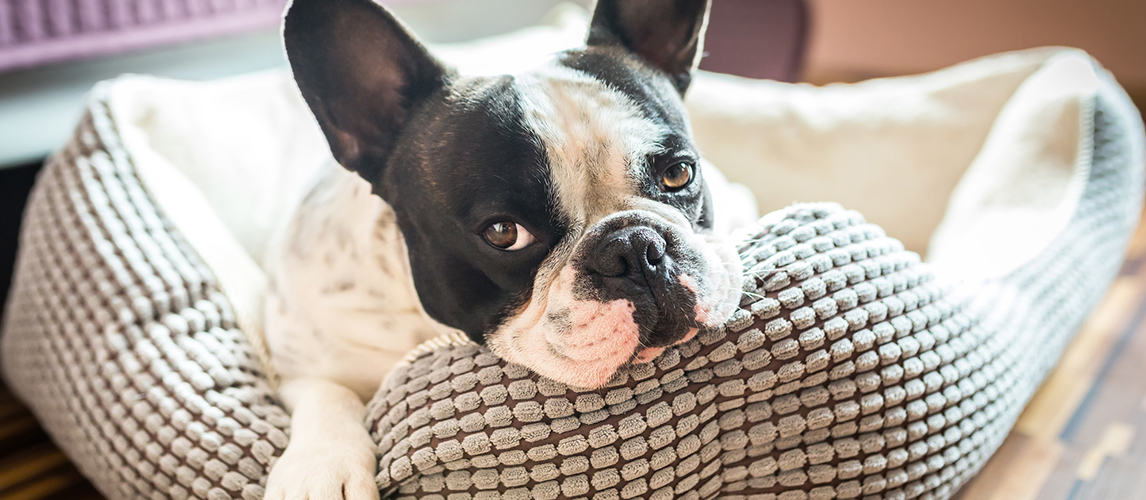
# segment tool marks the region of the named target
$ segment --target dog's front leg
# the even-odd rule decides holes
[[[348,388],[328,380],[312,378],[301,378],[284,381],[279,391],[291,415],[291,436],[286,450],[274,465],[268,479],[265,500],[375,500],[380,497],[374,480],[377,464],[374,443],[364,425],[364,405],[358,396]]]

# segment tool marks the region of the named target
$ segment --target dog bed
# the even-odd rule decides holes
[[[775,500],[846,498],[947,498],[990,457],[1073,333],[1113,278],[1141,209],[1144,155],[1141,118],[1112,79],[1081,51],[1054,49],[1001,55],[923,76],[817,88],[699,74],[688,100],[700,148],[733,180],[748,184],[768,212],[739,248],[749,273],[741,308],[730,322],[621,375],[608,388],[583,392],[541,379],[455,337],[424,345],[390,376],[370,405],[367,424],[379,445],[379,486],[387,498],[744,498]],[[287,444],[289,417],[277,402],[253,332],[260,328],[263,244],[327,153],[320,135],[287,75],[269,74],[222,82],[190,83],[131,76],[96,87],[75,136],[44,168],[27,210],[15,284],[3,327],[3,367],[6,378],[82,472],[109,498],[261,498],[267,471]],[[859,212],[831,204],[784,206],[794,199],[839,201]]]

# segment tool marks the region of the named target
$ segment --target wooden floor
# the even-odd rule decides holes
[[[960,500],[1123,500],[1146,499],[1146,224],[1137,231],[1120,274],[1102,303],[1092,314],[1066,351],[1058,366],[1034,398],[1001,448],[976,478],[961,491]]]
[[[980,475],[960,492],[959,500],[1146,500],[1146,224],[1138,229],[1121,273],[1108,294],[1067,349],[1063,359],[1021,417],[1015,429]],[[0,384],[0,500],[68,499],[83,500],[102,498],[51,443],[26,409]]]
[[[29,500],[42,499],[93,500],[102,498],[68,461],[64,455],[54,446],[32,416],[8,391],[6,387],[0,384],[0,500]]]

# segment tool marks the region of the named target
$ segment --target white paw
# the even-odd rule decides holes
[[[374,451],[375,445],[363,428],[362,433],[351,433],[341,436],[332,433],[305,439],[292,439],[284,453],[275,463],[268,478],[264,500],[379,500],[379,492],[374,479],[377,463]]]

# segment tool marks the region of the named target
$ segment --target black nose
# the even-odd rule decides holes
[[[642,281],[650,273],[658,273],[665,256],[666,241],[660,233],[651,227],[643,226],[629,226],[617,230],[604,237],[598,244],[595,254],[589,263],[592,270],[605,277],[618,277],[627,275]]]

